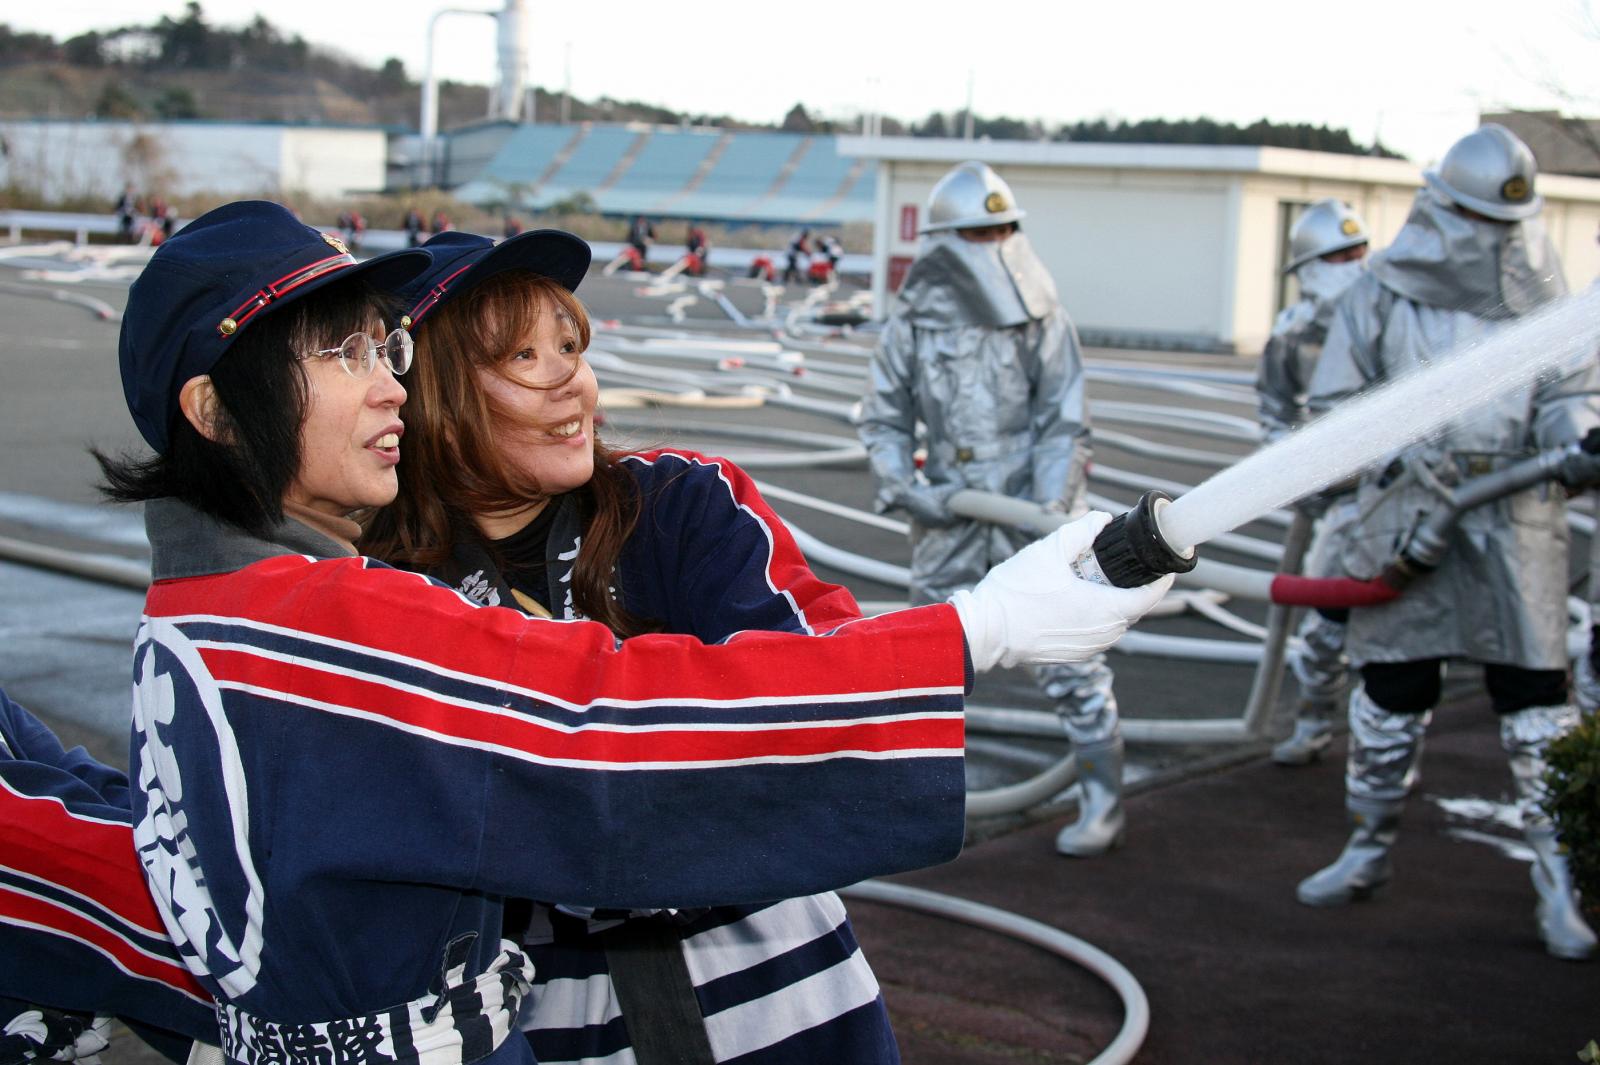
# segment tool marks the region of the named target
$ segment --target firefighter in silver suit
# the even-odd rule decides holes
[[[1017,224],[1025,216],[1007,184],[985,164],[967,161],[945,174],[931,193],[922,249],[907,274],[871,364],[870,381],[857,423],[877,485],[876,508],[903,511],[911,521],[911,600],[914,605],[943,601],[1030,542],[1028,533],[956,516],[947,504],[954,492],[968,488],[1030,500],[1074,518],[1086,511],[1086,466],[1090,453],[1082,361],[1076,331],[1060,304],[1053,281]],[[1103,654],[1079,665],[1042,667],[1036,675],[1076,748],[1081,796],[1079,818],[1058,836],[1057,850],[1071,856],[1095,856],[1120,842],[1124,821],[1120,799],[1123,751],[1110,669]],[[920,471],[913,457],[919,446],[927,451]]]
[[[1306,905],[1340,905],[1386,882],[1402,805],[1417,776],[1423,736],[1439,695],[1444,664],[1454,658],[1481,663],[1512,774],[1525,837],[1532,849],[1539,932],[1550,954],[1580,960],[1596,953],[1596,937],[1581,915],[1567,860],[1541,807],[1546,745],[1578,723],[1578,711],[1568,699],[1566,633],[1569,542],[1562,486],[1548,482],[1463,513],[1440,565],[1389,603],[1352,611],[1345,648],[1361,677],[1350,698],[1346,801],[1353,832],[1338,860],[1300,883],[1296,894]],[[1312,383],[1310,406],[1315,414],[1370,386],[1441,359],[1566,293],[1558,258],[1541,222],[1533,154],[1509,130],[1491,123],[1460,139],[1425,178],[1404,228],[1339,301]],[[1374,577],[1438,500],[1439,487],[1501,468],[1540,449],[1572,444],[1600,422],[1600,366],[1587,359],[1498,394],[1492,405],[1465,415],[1363,475],[1357,493],[1360,517],[1342,552],[1343,573],[1359,579]]]
[[[1291,227],[1287,272],[1296,279],[1300,298],[1280,312],[1261,358],[1257,380],[1258,416],[1265,444],[1274,442],[1305,422],[1309,384],[1327,334],[1335,301],[1363,271],[1370,236],[1361,218],[1343,202],[1329,197],[1310,205]],[[1272,759],[1282,765],[1304,765],[1316,760],[1331,742],[1332,718],[1347,685],[1348,662],[1344,652],[1344,636],[1349,610],[1327,608],[1308,611],[1298,630],[1299,642],[1288,661],[1301,689],[1292,734],[1273,748]],[[1355,516],[1354,498],[1347,494],[1317,500],[1317,523],[1303,571],[1310,576],[1332,576],[1343,533]]]

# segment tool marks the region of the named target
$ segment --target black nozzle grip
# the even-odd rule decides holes
[[[1116,517],[1102,530],[1093,543],[1095,558],[1106,578],[1114,586],[1128,588],[1146,585],[1167,574],[1187,572],[1195,568],[1198,560],[1197,552],[1191,551],[1188,557],[1179,554],[1161,537],[1154,512],[1159,501],[1170,502],[1171,497],[1160,491],[1148,491],[1130,511]]]

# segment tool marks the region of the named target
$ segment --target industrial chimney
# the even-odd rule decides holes
[[[497,15],[498,29],[497,49],[499,65],[499,78],[490,95],[488,118],[521,121],[529,64],[529,42],[531,23],[527,0],[506,0],[505,9]]]

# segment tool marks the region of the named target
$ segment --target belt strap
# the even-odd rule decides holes
[[[681,946],[678,928],[664,921],[634,919],[601,933],[610,973],[638,1065],[715,1065],[702,1015]]]
[[[931,441],[927,449],[947,463],[963,464],[974,461],[991,461],[1026,451],[1034,442],[1033,433],[1027,429],[968,444],[963,444],[942,440]]]
[[[465,937],[451,944],[442,991],[369,1015],[303,1024],[281,1024],[257,1017],[222,1001],[216,1002],[223,1057],[237,1065],[469,1065],[492,1054],[515,1029],[522,999],[531,988],[534,968],[529,958],[505,940],[500,953],[483,974],[467,979],[457,954],[464,954],[474,937]]]

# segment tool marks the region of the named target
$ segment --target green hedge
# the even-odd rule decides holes
[[[1548,790],[1543,805],[1555,823],[1561,841],[1567,851],[1575,883],[1581,893],[1592,924],[1600,912],[1600,714],[1585,717],[1576,729],[1549,744],[1546,754],[1548,768],[1545,780]]]

